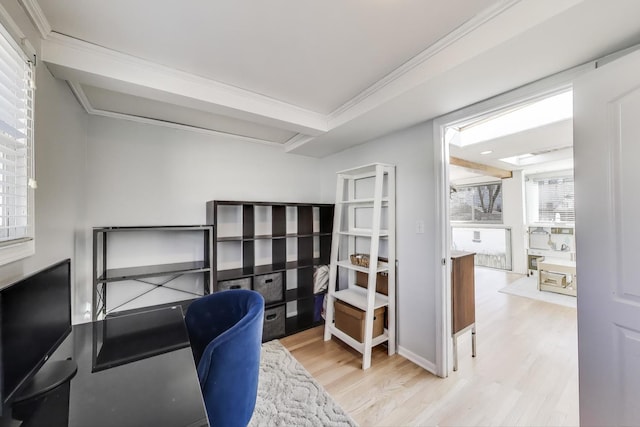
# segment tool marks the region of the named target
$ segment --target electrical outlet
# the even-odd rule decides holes
[[[416,234],[424,234],[425,230],[424,225],[424,221],[420,220],[416,221]]]

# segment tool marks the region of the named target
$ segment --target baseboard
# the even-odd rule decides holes
[[[436,366],[434,363],[400,346],[398,349],[398,354],[402,356],[431,373],[435,375],[437,371]]]

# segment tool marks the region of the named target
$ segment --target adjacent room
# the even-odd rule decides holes
[[[502,291],[575,307],[576,298],[564,298],[564,296],[577,297],[577,281],[575,277],[575,206],[573,168],[573,95],[570,89],[524,102],[465,124],[447,129],[450,152],[450,219],[452,226],[452,250],[475,252],[475,266],[521,274],[517,284]],[[543,268],[539,268],[538,262],[544,262]]]
[[[575,256],[575,220],[573,174],[572,90],[566,89],[532,98],[451,126],[445,130],[450,155],[449,175],[451,242],[454,273],[461,272],[474,278],[476,307],[475,318],[453,329],[454,340],[461,340],[453,355],[460,358],[466,369],[473,369],[492,378],[501,376],[479,361],[470,366],[464,359],[475,350],[476,343],[468,344],[469,337],[482,340],[484,333],[476,334],[477,327],[500,331],[500,336],[489,334],[490,345],[481,347],[492,358],[499,357],[516,377],[518,370],[539,370],[536,375],[542,378],[550,371],[556,376],[540,384],[546,394],[563,403],[557,406],[555,423],[577,424],[578,392],[578,370],[576,316],[577,288]]]
[[[637,425],[640,366],[637,361],[639,280],[633,268],[640,200],[631,190],[637,179],[640,54],[640,2],[633,0],[509,0],[261,2],[222,2],[2,0],[0,7],[0,426],[456,425]]]

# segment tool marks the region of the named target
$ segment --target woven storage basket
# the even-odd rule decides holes
[[[357,254],[351,254],[350,257],[351,263],[355,265],[367,268],[369,267],[369,255],[367,254],[359,254],[355,253]]]

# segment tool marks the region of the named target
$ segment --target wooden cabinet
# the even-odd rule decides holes
[[[472,335],[472,353],[475,358],[476,345],[475,340],[475,292],[474,261],[475,253],[458,251],[451,251],[452,266],[451,271],[451,290],[452,312],[452,328],[454,359],[454,366],[453,371],[457,370],[457,339],[459,335],[471,329]]]
[[[226,289],[243,288],[257,290],[266,298],[264,340],[295,333],[322,323],[314,316],[316,297],[314,293],[314,268],[319,265],[329,265],[330,257],[334,206],[330,204],[235,201],[223,201],[216,200],[207,202],[207,222],[214,226],[215,254],[213,272],[213,290],[218,291]]]

